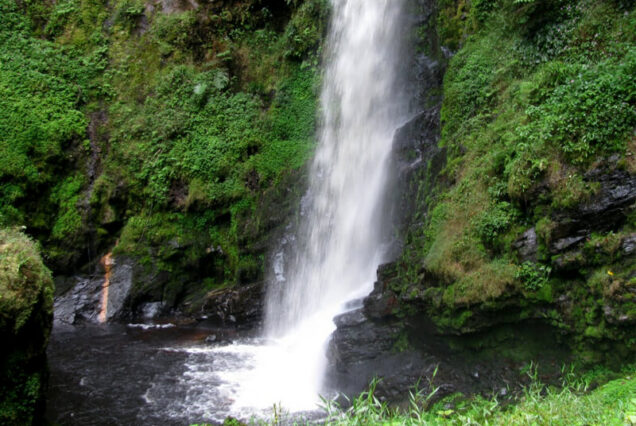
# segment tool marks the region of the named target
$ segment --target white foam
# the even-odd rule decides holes
[[[144,330],[153,329],[162,329],[175,327],[176,325],[171,323],[159,324],[134,323],[129,323],[126,327],[133,328],[140,328]]]

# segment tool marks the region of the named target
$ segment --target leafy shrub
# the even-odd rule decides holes
[[[86,57],[78,57],[77,52],[34,37],[29,28],[29,21],[18,9],[14,2],[2,0],[0,4],[1,21],[0,26],[0,120],[0,178],[2,189],[0,193],[0,222],[9,225],[29,223],[43,233],[52,232],[58,241],[70,243],[81,226],[81,219],[77,204],[83,180],[70,177],[77,161],[82,154],[81,148],[86,134],[87,120],[82,110],[83,104],[96,93],[103,93],[99,87],[98,77],[105,65],[103,51],[96,51]]]
[[[478,54],[468,49],[460,51],[451,61],[450,67],[456,71],[446,73],[444,81],[444,91],[445,99],[442,106],[441,117],[444,124],[443,132],[449,135],[456,131],[461,123],[469,119],[477,113],[483,113],[482,109],[487,106],[493,94],[491,86],[495,78],[496,64],[499,59],[497,53],[492,51],[491,47],[495,40],[485,39],[480,41],[472,48],[484,54]]]
[[[548,282],[551,271],[552,270],[550,266],[543,265],[530,262],[524,262],[519,268],[516,273],[515,278],[521,282],[526,291],[534,292],[540,289]]]
[[[160,45],[160,50],[163,55],[167,55],[176,50],[181,51],[186,51],[190,50],[192,46],[202,42],[200,35],[197,31],[198,22],[194,11],[187,11],[182,13],[160,14],[156,17],[151,30],[153,36]]]
[[[486,247],[493,248],[497,247],[497,241],[501,235],[507,231],[517,215],[510,203],[504,201],[496,204],[488,210],[483,213],[475,222],[476,232]]]
[[[138,21],[144,13],[145,7],[144,2],[139,0],[122,0],[117,3],[114,19],[114,22],[127,28],[132,29],[137,25]]]
[[[619,64],[612,61],[606,61],[596,66],[585,65],[571,66],[567,68],[565,81],[554,89],[541,104],[529,107],[527,111],[529,122],[526,126],[521,126],[518,131],[519,138],[527,143],[542,146],[550,144],[559,148],[575,163],[582,163],[587,161],[599,152],[615,152],[624,148],[626,134],[636,126],[636,110],[634,106],[634,97],[636,86],[633,76],[636,72],[636,52],[632,51]]]
[[[299,9],[293,16],[285,31],[283,38],[284,50],[284,56],[298,60],[306,57],[309,52],[316,51],[319,42],[325,29],[328,10],[328,3],[324,0],[306,0],[300,5]]]

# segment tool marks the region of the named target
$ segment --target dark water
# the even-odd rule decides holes
[[[48,354],[51,375],[47,403],[47,419],[54,424],[67,425],[180,425],[201,422],[217,422],[223,419],[231,402],[230,398],[215,391],[223,380],[213,371],[221,360],[225,368],[232,368],[231,361],[215,352],[214,347],[223,344],[204,342],[206,337],[214,335],[222,341],[230,331],[209,328],[166,325],[147,328],[123,325],[90,325],[79,327],[56,325],[52,333]]]

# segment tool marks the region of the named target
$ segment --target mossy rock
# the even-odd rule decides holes
[[[5,348],[0,356],[0,423],[21,425],[36,423],[41,420],[43,412],[44,391],[47,377],[46,356],[45,351],[52,325],[53,295],[53,283],[50,272],[43,264],[38,247],[31,239],[16,229],[0,229],[0,338]]]

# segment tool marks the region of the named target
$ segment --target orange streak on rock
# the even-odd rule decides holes
[[[114,262],[112,258],[112,253],[109,252],[101,258],[100,262],[103,267],[105,271],[104,280],[102,287],[101,302],[101,307],[99,315],[99,322],[103,323],[106,322],[107,317],[108,305],[108,298],[111,272]]]

